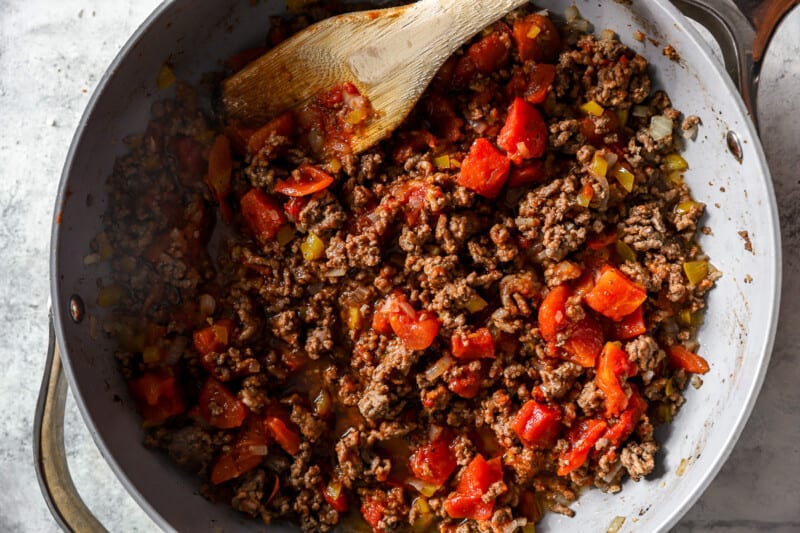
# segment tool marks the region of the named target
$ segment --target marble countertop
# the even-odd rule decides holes
[[[34,410],[47,343],[48,260],[51,217],[59,175],[76,125],[100,76],[124,42],[157,4],[159,0],[0,0],[0,299],[3,311],[3,341],[0,345],[0,413],[0,483],[0,532],[45,532],[58,530],[41,496],[33,468],[31,435]],[[800,223],[800,151],[797,147],[800,131],[800,9],[796,9],[784,21],[766,57],[762,70],[759,105],[763,141],[772,171],[780,210],[784,251],[784,278],[780,325],[770,367],[758,403],[732,455],[713,483],[675,529],[681,532],[706,531],[733,533],[755,531],[800,532],[800,378],[800,327]],[[156,526],[124,491],[95,446],[71,398],[67,405],[65,441],[74,482],[89,506],[110,531],[155,531]]]

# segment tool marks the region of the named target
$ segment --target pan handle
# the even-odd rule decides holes
[[[64,444],[64,416],[68,385],[62,367],[59,348],[55,339],[52,316],[49,321],[49,343],[43,378],[37,403],[33,430],[34,462],[41,491],[53,516],[64,532],[108,533],[83,502],[72,480],[68,467]]]
[[[756,101],[761,59],[770,39],[782,17],[794,6],[798,4],[800,0],[671,0],[687,17],[701,23],[716,39],[722,51],[725,67],[728,73],[737,84],[753,121],[757,125],[757,105]]]

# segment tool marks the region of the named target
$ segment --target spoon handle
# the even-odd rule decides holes
[[[377,83],[425,57],[425,64],[438,67],[462,44],[478,32],[510,11],[529,2],[527,0],[421,0],[406,8],[397,24],[384,33],[378,35],[350,56],[349,63],[354,75],[367,85]],[[377,56],[382,61],[374,61]]]

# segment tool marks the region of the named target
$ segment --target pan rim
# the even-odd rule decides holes
[[[672,528],[707,489],[729,457],[741,435],[754,407],[768,370],[778,325],[781,295],[782,271],[782,255],[779,217],[773,184],[761,142],[736,87],[721,65],[713,58],[707,45],[700,34],[678,10],[675,6],[665,0],[659,0],[654,4],[665,13],[676,27],[684,32],[708,68],[723,79],[724,88],[732,94],[737,107],[733,112],[744,118],[743,124],[749,137],[754,140],[752,147],[757,157],[757,165],[769,199],[769,223],[773,234],[764,236],[767,241],[764,273],[771,274],[769,294],[764,295],[773,301],[766,322],[769,328],[760,344],[753,352],[759,355],[758,372],[748,378],[748,386],[742,388],[743,407],[725,430],[723,447],[715,451],[715,457],[694,487],[677,498],[672,512],[656,526],[660,532]],[[98,430],[96,421],[90,416],[85,395],[77,383],[66,345],[64,322],[68,320],[68,303],[59,298],[60,274],[57,255],[62,229],[57,220],[58,214],[68,195],[68,186],[75,158],[98,102],[120,65],[129,60],[130,53],[144,38],[149,29],[167,13],[177,0],[164,0],[150,14],[125,43],[100,79],[78,123],[69,148],[60,178],[53,214],[50,255],[50,294],[56,338],[62,349],[64,370],[83,419],[96,445],[118,479],[137,503],[158,526],[167,531],[174,531],[174,527],[156,510],[145,495],[133,484]]]

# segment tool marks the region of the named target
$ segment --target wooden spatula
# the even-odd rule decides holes
[[[227,120],[259,125],[285,111],[298,108],[315,96],[341,82],[352,82],[369,100],[376,115],[350,142],[354,154],[365,150],[388,135],[402,122],[446,59],[464,42],[488,25],[529,0],[421,0],[408,6],[345,14],[324,20],[298,33],[222,83],[221,102]]]

